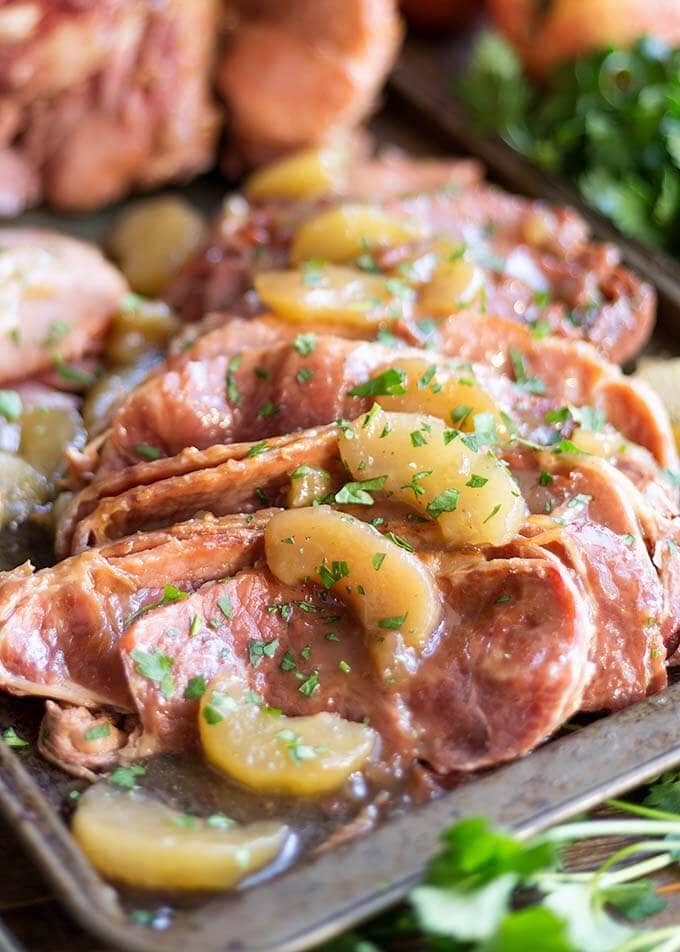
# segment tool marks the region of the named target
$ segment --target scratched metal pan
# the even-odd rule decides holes
[[[419,880],[425,860],[435,851],[440,830],[459,816],[483,814],[526,835],[535,834],[680,763],[677,729],[680,706],[680,683],[655,697],[553,741],[526,758],[472,780],[435,801],[392,820],[360,839],[301,863],[278,876],[248,890],[233,892],[192,908],[176,910],[167,929],[161,932],[132,924],[115,891],[97,875],[76,846],[51,800],[50,770],[45,771],[39,784],[22,763],[19,755],[0,743],[0,807],[70,911],[83,927],[111,946],[133,952],[184,952],[188,947],[208,952],[286,952],[310,948],[399,900]]]
[[[207,952],[292,952],[312,947],[396,902],[413,886],[436,847],[440,831],[458,816],[481,813],[528,836],[680,764],[677,724],[680,711],[680,683],[660,695],[547,744],[522,761],[468,780],[459,788],[387,822],[363,838],[301,862],[270,880],[205,901],[176,907],[162,929],[150,929],[132,923],[130,899],[101,880],[70,837],[63,807],[74,781],[35,754],[35,743],[18,753],[0,743],[0,809],[78,923],[108,946],[133,952],[182,952],[191,947]],[[450,146],[417,125],[404,123],[403,110],[388,109],[376,125],[377,136],[425,155]],[[105,235],[116,209],[90,216],[66,217],[38,211],[24,217],[24,221],[97,240]],[[0,569],[30,556],[38,566],[50,562],[49,540],[36,529],[20,535],[0,534]],[[0,697],[0,725],[13,724],[20,736],[36,740],[42,702]],[[188,198],[208,210],[216,208],[225,188],[223,180],[209,177],[183,190]]]
[[[400,102],[403,116],[405,104],[409,108],[405,117],[430,124],[430,135],[437,135],[440,142],[447,150],[473,154],[483,161],[489,177],[511,191],[575,207],[588,222],[595,238],[619,245],[626,263],[656,287],[658,295],[659,328],[669,338],[680,339],[680,263],[658,249],[650,248],[624,236],[610,221],[585,204],[576,189],[560,177],[545,173],[503,141],[479,135],[467,120],[464,110],[454,95],[455,78],[465,66],[474,40],[474,28],[452,38],[436,42],[413,37],[409,38],[390,80],[390,87]]]

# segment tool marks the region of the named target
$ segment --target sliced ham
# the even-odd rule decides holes
[[[655,315],[654,289],[620,265],[620,253],[613,246],[590,243],[586,224],[575,211],[512,195],[492,186],[471,181],[474,175],[459,163],[445,182],[446,163],[409,160],[396,160],[388,158],[354,162],[343,200],[366,200],[410,224],[419,223],[425,233],[467,246],[470,257],[485,270],[489,312],[530,326],[540,319],[556,335],[589,341],[610,359],[622,363],[639,353],[650,335]],[[171,283],[164,295],[189,320],[199,320],[209,311],[253,308],[252,288],[254,272],[287,266],[289,246],[298,227],[306,220],[329,206],[330,196],[321,200],[249,205],[241,200],[228,202],[207,243]],[[429,245],[425,242],[376,250],[374,257],[380,269],[399,274],[398,267]]]
[[[329,136],[356,126],[373,108],[379,89],[396,56],[402,32],[393,0],[291,0],[283,5],[275,0],[235,0],[231,5],[236,27],[228,42],[218,70],[217,85],[228,107],[230,135],[225,163],[229,169],[260,163],[286,151],[320,142]]]
[[[232,340],[229,324],[198,341],[195,348],[178,357],[134,391],[115,416],[95,470],[100,475],[137,463],[145,451],[171,457],[189,445],[202,450],[219,443],[259,440],[353,416],[368,408],[370,401],[348,396],[350,390],[402,356],[423,355],[416,351],[398,351],[373,343],[362,343],[326,335],[317,337],[311,354],[300,354],[290,339],[259,349],[236,350],[242,342],[240,323]],[[474,362],[473,373],[521,427],[521,435],[541,440],[541,430],[546,431],[545,412],[565,404],[600,407],[625,436],[649,449],[663,466],[675,466],[677,455],[668,419],[656,409],[659,402],[601,358],[587,345],[554,338],[537,342],[524,327],[502,319],[481,315],[444,321],[436,341],[439,351],[449,357]],[[520,354],[528,375],[541,378],[546,395],[533,395],[514,382],[516,355]],[[265,324],[264,333],[275,333],[273,324]]]
[[[0,317],[0,384],[38,374],[64,362],[75,360],[99,348],[105,331],[127,290],[125,279],[93,245],[51,232],[28,228],[0,228],[0,280],[3,286],[3,308]]]
[[[332,595],[312,585],[292,588],[281,584],[264,568],[247,569],[228,581],[206,585],[186,601],[148,614],[130,627],[121,644],[128,677],[144,729],[162,749],[193,749],[197,742],[196,701],[183,698],[189,679],[201,676],[208,680],[220,671],[229,671],[246,687],[259,693],[267,704],[294,716],[328,710],[353,720],[369,719],[383,737],[387,755],[398,755],[407,765],[419,757],[439,773],[477,769],[524,754],[547,736],[578,707],[591,670],[588,658],[592,630],[572,582],[557,560],[524,542],[495,555],[431,554],[425,557],[441,588],[448,607],[443,629],[423,660],[412,686],[398,694],[376,679],[360,629]],[[132,652],[160,652],[172,659],[174,689],[170,697],[140,672]],[[295,671],[281,669],[281,659],[289,651],[300,673],[318,672],[319,689],[309,697],[300,693]],[[249,660],[249,643],[263,638],[276,643],[276,651],[255,667]],[[233,618],[226,618],[218,603],[228,597]],[[276,607],[290,604],[292,613],[286,622]],[[351,666],[349,675],[340,670],[340,660]],[[312,648],[307,661],[301,653],[307,644]],[[339,641],[323,637],[330,629]],[[314,609],[302,612],[300,602]]]
[[[182,591],[198,587],[205,581],[231,574],[255,559],[261,552],[262,525],[268,520],[265,513],[248,520],[241,517],[185,523],[164,531],[132,537],[102,548],[92,550],[33,574],[29,565],[0,576],[0,687],[13,693],[43,696],[89,707],[107,705],[127,712],[133,707],[117,648],[120,636],[136,612],[163,597],[165,586],[172,585]]]

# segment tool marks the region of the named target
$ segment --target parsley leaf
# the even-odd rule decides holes
[[[437,495],[426,507],[426,511],[434,520],[444,513],[456,511],[460,494],[458,490],[454,489],[448,489]]]
[[[15,422],[20,419],[23,407],[21,398],[18,392],[11,390],[0,390],[0,416],[2,416],[10,422]]]
[[[349,391],[349,395],[359,397],[365,396],[394,395],[402,395],[406,393],[407,374],[399,368],[389,368],[389,369],[362,384],[356,386]]]
[[[146,652],[140,649],[134,649],[129,655],[135,663],[135,671],[142,676],[158,684],[161,692],[167,700],[175,694],[176,684],[171,672],[176,660],[156,649],[151,652]]]
[[[264,657],[274,658],[280,643],[278,638],[268,641],[254,639],[250,639],[248,643],[248,649],[249,661],[253,667],[257,667]]]
[[[372,491],[379,491],[383,489],[387,480],[387,475],[377,477],[361,481],[346,483],[335,495],[335,502],[339,504],[347,504],[372,505],[374,501],[370,493]]]

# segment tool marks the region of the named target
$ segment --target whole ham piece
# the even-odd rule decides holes
[[[134,189],[154,187],[169,181],[186,180],[215,164],[220,127],[227,112],[230,152],[250,164],[297,145],[313,143],[359,123],[369,112],[397,51],[401,34],[395,0],[364,0],[284,3],[249,0],[238,6],[219,0],[8,0],[0,5],[0,214],[14,215],[43,198],[57,207],[86,210],[113,201]],[[212,92],[215,78],[224,97],[227,110]],[[229,37],[222,51],[223,24]]]

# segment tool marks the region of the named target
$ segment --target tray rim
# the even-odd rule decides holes
[[[22,765],[18,753],[0,744],[0,808],[75,919],[87,930],[112,947],[137,952],[183,952],[190,937],[199,939],[204,952],[299,952],[311,948],[400,900],[417,882],[447,820],[480,811],[524,836],[531,836],[680,764],[680,747],[675,728],[680,707],[680,682],[652,697],[615,714],[611,714],[574,733],[552,740],[526,757],[476,777],[447,794],[381,824],[376,830],[328,853],[302,863],[251,889],[211,900],[196,915],[205,918],[216,912],[211,925],[196,936],[191,918],[184,927],[155,932],[131,922],[123,913],[114,890],[94,871],[70,835],[68,828]],[[288,909],[288,898],[279,894],[295,891],[298,880],[305,893],[301,902],[309,904],[309,892],[320,891],[321,908],[316,917],[291,932],[284,924],[278,935],[264,939],[239,930],[239,923],[226,941],[221,941],[233,916],[243,919],[259,910],[271,900]],[[416,827],[427,840],[421,858],[395,880],[369,882],[375,857],[392,869],[399,868],[395,860]],[[349,868],[358,856],[358,882],[346,898],[333,896],[339,869]],[[530,788],[534,791],[518,813],[517,802]]]
[[[612,742],[617,746],[616,726],[623,723],[620,733],[626,743],[634,741],[627,723],[639,721],[651,732],[650,754],[598,783],[583,783],[583,777],[574,777],[570,790],[550,805],[540,805],[505,824],[523,835],[531,835],[597,804],[605,797],[617,795],[680,763],[680,745],[672,737],[664,742],[662,729],[652,726],[680,713],[680,683],[653,698],[596,722],[577,734],[554,739],[525,758],[470,780],[462,787],[383,825],[354,842],[340,847],[318,860],[307,861],[252,889],[251,896],[279,889],[293,878],[310,879],[319,864],[352,865],[352,856],[369,852],[371,838],[397,834],[431,807],[439,834],[444,825],[439,814],[448,812],[449,820],[466,812],[465,803],[489,786],[505,783],[513,790],[514,777],[524,777],[528,767],[547,772],[554,752],[572,762],[583,738],[602,737],[604,756]],[[20,763],[20,755],[0,744],[0,811],[5,815],[71,914],[84,929],[112,947],[137,952],[184,952],[187,937],[174,931],[162,932],[135,925],[123,914],[114,890],[95,873],[73,840],[64,822]],[[418,110],[419,125],[432,125],[449,146],[452,142],[482,160],[493,178],[516,191],[576,207],[589,224],[598,240],[613,241],[621,247],[626,261],[661,290],[660,301],[676,312],[670,322],[680,332],[680,265],[625,238],[608,221],[588,207],[568,185],[538,170],[503,142],[479,139],[464,129],[460,114],[444,124],[423,92],[414,96],[412,86],[405,93],[403,74],[410,51],[418,46],[410,40],[390,82],[391,90]],[[376,884],[339,908],[317,918],[311,925],[266,944],[253,944],[233,936],[218,945],[200,946],[206,950],[239,950],[243,952],[299,952],[325,940],[396,903],[414,885],[422,871],[422,865],[381,889]],[[510,153],[519,178],[513,180],[501,165]],[[217,903],[234,907],[224,895]],[[655,741],[660,748],[651,753]]]

